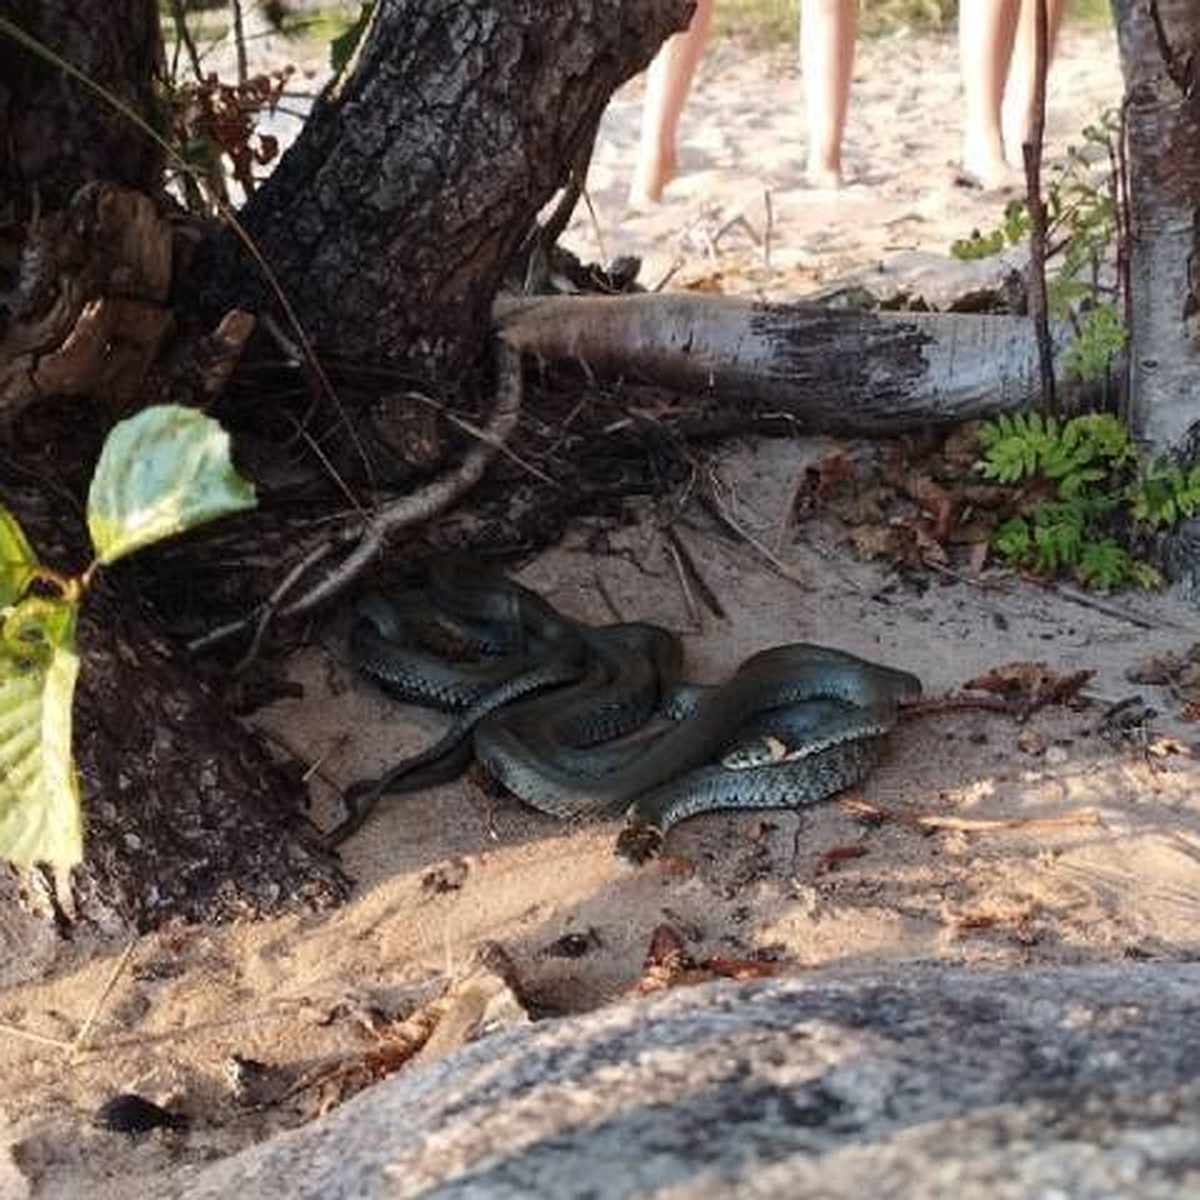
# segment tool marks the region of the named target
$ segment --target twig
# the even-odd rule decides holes
[[[810,591],[812,585],[792,570],[768,547],[736,520],[715,495],[710,487],[709,492],[699,491],[696,497],[717,521],[736,537],[744,541],[761,556],[776,573],[805,591]]]
[[[685,566],[677,545],[671,538],[666,537],[667,549],[672,562],[687,611],[689,621],[692,627],[698,630],[701,626],[700,613],[692,591]]]
[[[787,537],[794,523],[794,516],[801,493],[804,488],[808,475],[809,468],[805,465],[798,470],[788,494],[777,523],[775,539],[775,553],[781,552],[784,548]]]
[[[1147,7],[1160,55],[1169,78],[1180,90],[1186,93],[1189,85],[1189,63],[1177,53],[1171,43],[1163,22],[1158,0],[1149,0]]]
[[[244,673],[256,658],[267,630],[283,601],[309,570],[329,556],[335,547],[327,541],[318,544],[299,561],[269,596],[262,606],[251,642],[245,653],[233,669],[233,675]]]
[[[88,1049],[87,1042],[93,1027],[125,969],[137,943],[136,938],[131,938],[110,974],[105,986],[96,1000],[75,1038],[71,1048],[71,1059],[77,1058]]]
[[[306,614],[335,597],[363,572],[381,552],[389,539],[401,530],[429,519],[443,510],[477,483],[500,447],[509,439],[519,420],[522,397],[521,357],[518,351],[501,340],[497,344],[497,402],[487,426],[479,431],[479,439],[469,450],[458,467],[444,473],[421,490],[398,499],[375,511],[365,523],[321,544],[330,552],[342,545],[352,545],[344,557],[321,581],[278,613],[281,620]],[[187,644],[192,653],[211,648],[252,627],[257,615],[230,622]]]
[[[1041,168],[1044,140],[1049,35],[1047,0],[1036,0],[1035,21],[1034,88],[1032,122],[1028,140],[1022,146],[1027,188],[1027,201],[1030,217],[1030,287],[1029,306],[1037,343],[1042,393],[1046,408],[1054,415],[1059,411],[1054,375],[1053,346],[1049,324],[1046,272],[1047,215],[1041,189]]]
[[[720,619],[727,619],[727,613],[716,594],[704,578],[697,565],[693,556],[673,526],[669,525],[664,528],[663,532],[678,567],[686,578],[694,587],[700,599],[713,615]],[[685,596],[690,592],[685,583]],[[689,607],[693,606],[690,599]]]
[[[1115,147],[1115,195],[1113,199],[1116,224],[1116,267],[1124,328],[1128,330],[1134,328],[1131,274],[1132,217],[1127,145],[1128,113],[1133,94],[1131,90],[1124,98],[1119,110],[1119,122]],[[1125,355],[1122,385],[1118,389],[1118,415],[1127,426],[1132,427],[1132,355]]]
[[[770,272],[772,268],[771,261],[772,244],[774,225],[773,200],[770,188],[764,190],[765,223],[762,244],[762,253],[764,270]]]
[[[874,822],[886,822],[926,832],[948,832],[981,833],[1020,830],[1042,830],[1084,826],[1093,827],[1104,825],[1098,810],[1090,808],[1077,809],[1060,815],[1045,817],[1022,817],[989,819],[907,813],[884,807],[858,797],[850,797],[839,801],[840,807],[852,815]]]
[[[307,445],[318,462],[353,509],[360,513],[363,511],[361,505],[318,441],[306,428],[305,423],[313,411],[311,407],[302,420],[289,413],[282,414],[292,423],[295,430],[295,436]],[[285,443],[285,448],[289,448],[293,443],[293,438],[289,437]]]
[[[1168,627],[1195,634],[1200,628],[1200,624],[1191,626],[1174,622],[1164,618],[1149,619],[1136,614],[1121,606],[1077,590],[1067,585],[1059,584],[1055,589],[1056,594],[1073,603],[1092,609],[1114,618],[1125,621],[1139,628],[1150,630]]]
[[[685,259],[680,256],[675,258],[665,272],[653,286],[649,290],[653,293],[658,293],[664,290],[668,284],[685,264]]]
[[[329,758],[344,749],[349,740],[350,734],[339,734],[327,748],[309,764],[306,758],[286,737],[271,729],[264,727],[256,727],[257,734],[277,746],[298,764],[306,764],[300,780],[307,785],[315,778],[319,779],[340,797],[344,790],[337,780],[326,770],[324,765]]]
[[[502,441],[496,441],[488,431],[455,413],[446,405],[420,392],[410,390],[404,393],[404,397],[422,403],[439,411],[450,423],[479,441],[486,442],[490,441],[498,451],[532,476],[556,488],[561,487],[558,481],[521,457]]]
[[[616,622],[623,623],[625,618],[609,591],[599,571],[593,573],[593,584]]]
[[[235,49],[237,78],[239,86],[244,86],[248,77],[248,68],[245,37],[244,21],[241,0],[230,0]]]
[[[29,1031],[5,1021],[0,1020],[0,1032],[32,1043],[49,1046],[64,1051],[71,1051],[74,1046],[73,1042]]]
[[[180,46],[187,52],[190,64],[196,81],[201,81],[203,77],[203,71],[195,43],[188,28],[186,18],[184,0],[171,0],[170,8],[177,41],[177,53]],[[172,68],[172,77],[176,73]]]
[[[589,216],[597,246],[598,253],[602,263],[608,265],[609,260],[607,255],[602,228],[589,192],[585,185],[581,189],[581,195]]]

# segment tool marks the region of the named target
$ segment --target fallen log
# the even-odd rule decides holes
[[[866,435],[895,434],[935,424],[952,424],[1036,405],[1040,389],[1037,348],[1031,323],[1023,317],[1000,315],[831,311],[813,304],[762,303],[738,298],[680,293],[587,297],[501,298],[493,309],[499,338],[515,351],[547,363],[579,361],[594,377],[650,384],[726,403],[744,414],[785,413],[799,420],[806,431]]]

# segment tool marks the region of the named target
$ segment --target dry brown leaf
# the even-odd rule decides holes
[[[683,290],[692,292],[710,294],[724,294],[724,278],[722,272],[716,272],[709,275],[687,282],[683,286]]]
[[[906,552],[909,542],[904,530],[897,527],[885,525],[863,525],[852,530],[850,534],[851,540],[859,557],[867,561],[883,558],[907,558]]]
[[[967,681],[965,688],[985,691],[1011,698],[1034,695],[1052,675],[1046,663],[1038,661],[1015,661],[994,667],[984,674]]]
[[[845,862],[866,856],[868,852],[867,848],[859,844],[847,844],[833,847],[825,851],[819,856],[814,873],[818,877],[836,871]]]

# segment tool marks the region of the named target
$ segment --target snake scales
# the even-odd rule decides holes
[[[375,595],[360,603],[350,638],[359,669],[397,698],[458,713],[443,738],[374,779],[357,782],[347,793],[347,816],[328,836],[335,845],[360,826],[383,795],[423,789],[461,774],[474,758],[520,799],[539,809],[567,818],[627,813],[618,850],[638,861],[655,853],[666,830],[690,815],[721,808],[783,807],[815,803],[860,780],[875,762],[882,737],[895,723],[898,703],[921,694],[916,676],[810,643],[778,646],[751,656],[722,686],[703,688],[680,685],[681,647],[674,633],[646,624],[587,625],[564,616],[529,589],[469,559],[453,557],[433,563],[425,586],[384,599]]]

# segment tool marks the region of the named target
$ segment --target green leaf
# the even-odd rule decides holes
[[[251,508],[257,503],[253,486],[239,476],[230,462],[229,437],[216,421],[195,409],[170,405],[150,407],[115,426],[106,440],[91,485],[88,501],[88,525],[98,560],[106,565],[140,548],[231,513]]]
[[[39,563],[16,518],[6,507],[0,504],[0,608],[8,608],[20,598],[39,567]]]
[[[0,629],[0,857],[25,867],[42,861],[65,868],[82,860],[82,821],[78,781],[71,756],[72,703],[78,667],[75,645],[76,604],[68,601],[29,597],[12,609]]]
[[[1135,578],[1134,561],[1129,553],[1112,538],[1106,538],[1099,542],[1086,544],[1082,550],[1075,572],[1081,582],[1098,591],[1107,592],[1124,585]]]
[[[995,531],[992,537],[992,545],[997,554],[1008,563],[1021,566],[1032,548],[1032,539],[1028,523],[1022,517],[1013,517],[1001,524]]]

